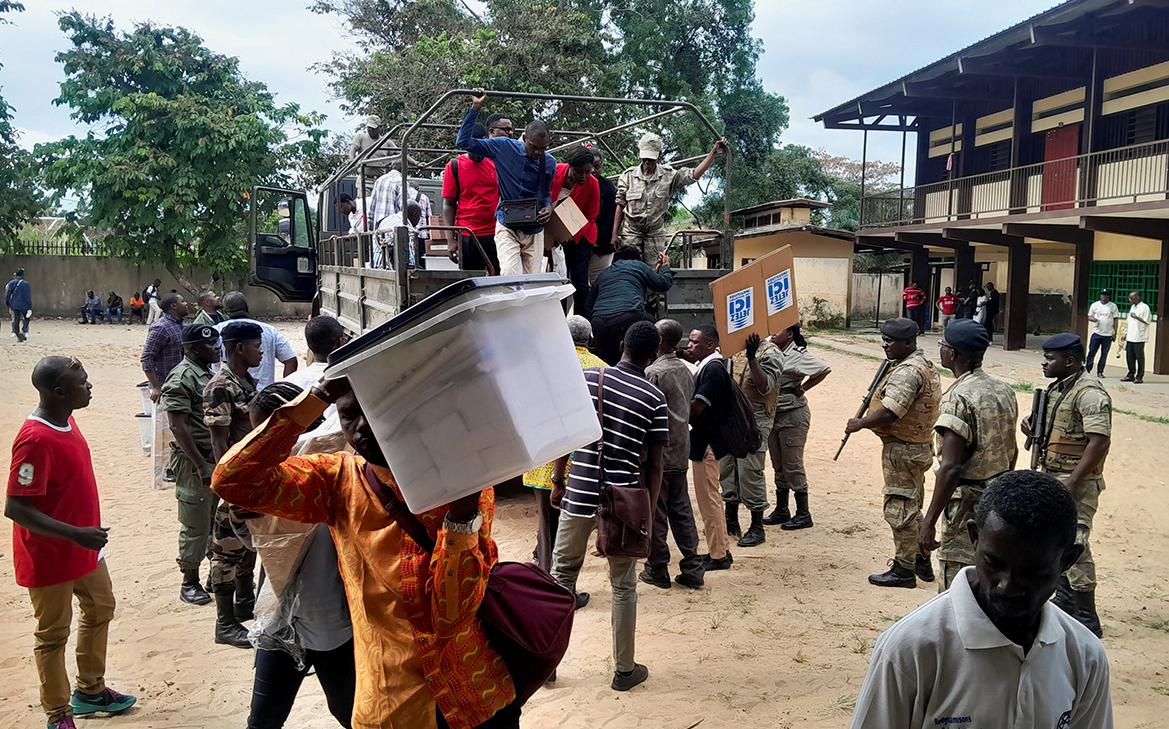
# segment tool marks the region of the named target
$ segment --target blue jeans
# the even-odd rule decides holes
[[[117,321],[119,324],[123,323],[123,310],[119,307],[112,307],[107,310],[108,320],[112,324],[116,316]]]
[[[1086,359],[1085,368],[1086,371],[1092,371],[1098,350],[1100,354],[1099,364],[1096,370],[1098,375],[1103,375],[1108,355],[1114,338],[1093,333],[1090,338],[1089,351]]]

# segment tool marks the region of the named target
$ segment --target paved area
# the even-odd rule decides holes
[[[1147,374],[1143,385],[1119,382],[1127,374],[1123,354],[1116,358],[1115,347],[1109,356],[1103,383],[1113,399],[1114,410],[1121,415],[1133,415],[1164,420],[1169,425],[1169,376]],[[993,346],[987,352],[984,363],[985,369],[996,376],[1020,385],[1042,386],[1047,383],[1041,371],[1042,352],[1041,343],[1046,337],[1028,337],[1027,349],[1006,352],[999,346]],[[817,334],[813,331],[809,332],[812,346],[822,346],[864,357],[883,357],[879,335],[875,330],[867,329],[847,333]],[[938,364],[938,342],[941,334],[930,332],[919,337],[919,345],[930,360]]]

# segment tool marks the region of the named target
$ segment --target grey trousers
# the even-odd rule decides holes
[[[611,617],[613,640],[613,655],[615,670],[621,672],[633,671],[634,666],[637,609],[637,582],[636,571],[637,559],[625,557],[608,557],[609,573],[613,596]],[[596,518],[575,517],[561,511],[554,548],[551,575],[564,587],[575,593],[577,580],[587,551],[589,538],[596,526]]]
[[[674,540],[682,556],[680,567],[682,573],[702,576],[703,558],[697,554],[698,534],[689,495],[687,471],[665,472],[659,499],[655,510],[649,557],[646,562],[647,568],[658,571],[667,569],[671,560],[667,539],[667,532],[672,532]]]

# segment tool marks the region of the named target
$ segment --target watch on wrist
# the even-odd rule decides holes
[[[481,512],[477,512],[475,516],[472,520],[465,522],[453,521],[448,514],[444,519],[444,529],[450,533],[467,534],[477,534],[481,527],[483,522],[483,517]]]
[[[566,484],[568,478],[564,477],[560,477],[558,478],[554,476],[550,480],[551,484],[558,486]]]

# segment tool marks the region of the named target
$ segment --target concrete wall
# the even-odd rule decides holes
[[[804,231],[782,231],[774,234],[735,239],[733,264],[736,269],[783,246],[790,245],[793,251],[797,294],[802,321],[807,324],[841,327],[846,325],[850,309],[853,248],[851,241],[845,241]]]
[[[38,315],[77,316],[88,289],[93,289],[104,300],[111,290],[116,292],[128,303],[133,292],[142,290],[157,277],[162,280],[161,291],[166,292],[174,287],[189,300],[194,298],[160,266],[139,264],[125,259],[79,256],[0,256],[0,272],[7,274],[23,266],[32,288],[34,312]],[[226,277],[213,287],[221,296],[225,291],[242,290],[247,296],[251,313],[259,318],[305,318],[311,309],[308,304],[283,304],[272,292],[245,284],[246,275]],[[194,271],[188,278],[202,285],[212,279],[207,271]]]
[[[851,277],[852,283],[852,298],[850,316],[854,325],[871,325],[874,321],[901,316],[903,281],[902,273],[898,272],[881,274],[871,273],[853,273]],[[878,288],[880,288],[880,314],[876,312]]]

